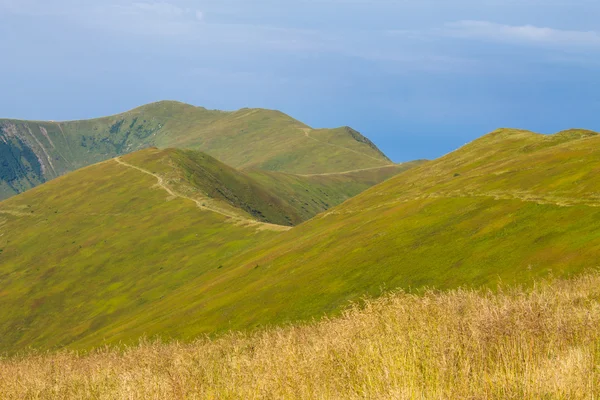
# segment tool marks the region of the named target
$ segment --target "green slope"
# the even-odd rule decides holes
[[[177,195],[184,196],[196,202],[198,207],[221,213],[234,219],[250,219],[268,223],[289,226],[302,222],[301,218],[293,207],[289,206],[286,201],[275,196],[267,189],[245,174],[234,169],[205,154],[191,150],[168,149],[162,150],[151,148],[120,157],[116,161],[135,168],[139,168],[149,174],[153,174],[162,179],[164,184]]]
[[[244,109],[233,112],[214,111],[177,102],[165,101],[147,105],[119,115],[83,121],[51,122],[0,120],[0,198],[6,198],[73,170],[137,150],[153,146],[164,148],[174,147],[201,150],[236,168],[256,168],[293,173],[315,173],[338,172],[360,168],[384,166],[392,163],[369,140],[350,128],[314,130],[302,123],[278,111],[259,109]]]
[[[598,265],[600,254],[600,136],[590,131],[572,130],[548,136],[502,128],[442,158],[419,165],[388,180],[290,230],[249,220],[252,216],[242,205],[248,197],[204,197],[215,212],[202,212],[194,202],[170,195],[156,186],[159,177],[174,191],[203,204],[195,192],[202,193],[202,184],[186,178],[187,171],[217,171],[203,166],[207,158],[185,152],[149,150],[121,158],[127,165],[112,161],[81,170],[0,204],[1,229],[0,300],[9,306],[0,310],[2,350],[18,349],[27,345],[84,348],[106,343],[131,342],[145,334],[189,339],[201,334],[309,318],[335,311],[366,294],[376,295],[386,288],[451,287],[469,285],[494,287],[498,281],[527,284],[540,277],[570,275]],[[289,201],[290,193],[300,193],[298,179],[333,179],[331,175],[281,177],[280,183],[268,173],[251,171],[237,178],[281,199],[277,191],[289,194],[284,205],[267,204],[261,214],[286,215],[299,209]],[[177,172],[172,175],[161,160],[164,153]]]
[[[132,153],[118,159],[143,168],[164,178],[172,188],[178,192],[201,202],[200,206],[212,207],[243,218],[249,218],[264,222],[288,226],[296,225],[307,220],[324,211],[339,204],[371,187],[401,172],[422,164],[424,160],[342,173],[331,173],[308,175],[299,175],[254,169],[242,171],[230,167],[210,156],[193,150],[165,149],[160,150],[153,148]]]
[[[424,163],[423,160],[404,163],[343,173],[332,173],[305,175],[298,175],[253,169],[245,171],[247,175],[269,190],[280,199],[286,199],[287,203],[294,209],[303,221],[307,220],[353,197],[371,187],[420,164]]]
[[[386,288],[435,286],[443,289],[466,285],[495,287],[498,282],[527,284],[540,277],[567,276],[598,265],[600,258],[600,173],[600,136],[588,131],[570,131],[551,136],[544,136],[525,131],[499,130],[445,157],[410,170],[372,188],[339,206],[224,262],[222,269],[193,279],[171,296],[157,303],[150,313],[138,316],[130,325],[110,324],[80,341],[79,346],[92,346],[102,338],[130,339],[146,333],[189,339],[199,334],[304,319],[335,311],[366,294],[376,295]],[[169,315],[167,327],[159,316]]]
[[[115,338],[108,328],[115,324],[122,328],[137,323],[139,316],[149,316],[165,330],[175,328],[169,311],[165,315],[160,306],[190,282],[202,277],[222,273],[224,264],[238,253],[252,249],[317,212],[328,208],[321,204],[306,211],[293,199],[314,203],[325,195],[333,205],[356,192],[414,164],[402,165],[352,173],[304,177],[287,174],[258,172],[248,174],[234,169],[205,154],[190,150],[150,148],[78,170],[0,203],[0,351],[13,351],[30,346],[46,348],[54,346],[76,345],[93,337],[101,341]],[[175,316],[184,304],[169,303]],[[261,182],[252,176],[269,176]]]
[[[337,309],[348,301],[365,294],[378,294],[382,288],[435,286],[441,288],[451,288],[463,285],[485,285],[493,287],[500,281],[507,283],[528,283],[534,279],[551,275],[567,275],[598,266],[600,259],[600,136],[590,131],[574,130],[548,136],[522,131],[504,129],[492,133],[447,156],[410,170],[368,190],[347,202],[276,238],[253,253],[226,264],[234,283],[224,280],[231,292],[212,301],[240,307],[239,328],[259,323],[310,317],[323,312]],[[201,312],[202,319],[214,318],[214,324],[206,329],[217,329],[221,323],[217,308]],[[252,279],[250,269],[259,264],[265,274]],[[248,304],[262,304],[262,310],[247,311]],[[221,288],[217,285],[206,296],[216,295]]]
[[[139,315],[155,301],[177,290],[189,280],[218,269],[221,264],[234,255],[275,235],[280,229],[243,219],[243,210],[233,217],[206,209],[202,211],[192,200],[172,195],[157,185],[157,177],[112,160],[62,177],[0,203],[0,338],[0,349],[7,350],[32,345],[65,345],[112,321],[126,321]],[[127,163],[153,169],[152,153],[159,151],[146,151],[123,159]],[[228,212],[233,213],[234,208],[219,204]],[[181,153],[171,157],[181,162]],[[216,200],[209,207],[220,206]],[[172,185],[179,190],[183,185]]]

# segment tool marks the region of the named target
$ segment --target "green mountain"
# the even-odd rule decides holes
[[[150,149],[82,169],[0,203],[0,301],[0,350],[11,351],[29,346],[87,348],[107,343],[131,342],[144,335],[190,339],[198,335],[312,318],[341,310],[349,301],[387,289],[432,286],[444,289],[466,285],[495,287],[498,282],[528,284],[541,277],[571,275],[597,266],[600,255],[600,135],[590,131],[572,130],[548,136],[520,130],[502,129],[489,134],[440,159],[419,164],[292,228],[278,224],[290,224],[320,210],[306,208],[307,198],[319,204],[322,187],[338,187],[327,195],[342,197],[348,176],[379,180],[385,169],[305,176],[252,170],[236,171],[210,157],[190,151]]]
[[[404,172],[254,249],[251,256],[235,257],[224,265],[232,279],[221,281],[223,286],[213,285],[196,301],[203,302],[207,295],[215,305],[195,314],[205,323],[189,327],[195,333],[220,329],[224,322],[220,309],[235,307],[239,316],[230,326],[236,328],[308,318],[335,310],[365,294],[376,295],[384,288],[418,288],[426,286],[444,289],[466,285],[495,287],[500,282],[508,284],[524,284],[550,276],[568,276],[597,266],[600,261],[600,134],[584,130],[570,130],[551,135],[543,135],[521,130],[499,129],[448,155]],[[263,272],[260,276],[253,275],[252,268],[258,264]]]
[[[320,211],[336,204],[390,175],[419,164],[414,163],[352,173],[302,176],[272,172],[241,172],[205,154],[190,150],[150,148],[96,164],[58,178],[0,203],[0,303],[0,352],[32,346],[48,347],[75,344],[117,321],[124,327],[135,322],[137,317],[150,314],[160,304],[189,283],[203,276],[218,276],[223,270],[224,263],[236,254],[251,249]],[[170,324],[166,315],[165,324]]]
[[[119,115],[83,121],[51,122],[0,120],[0,200],[76,169],[148,147],[193,149],[202,151],[236,168],[255,168],[272,171],[306,174],[337,172],[390,165],[390,160],[372,143],[359,133],[347,127],[335,129],[314,129],[278,111],[259,109],[244,109],[233,112],[214,111],[177,102],[165,101],[147,105]]]

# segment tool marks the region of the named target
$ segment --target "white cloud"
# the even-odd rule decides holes
[[[600,46],[600,33],[593,31],[583,31],[555,29],[546,27],[539,27],[531,25],[523,25],[521,26],[500,24],[487,21],[471,21],[467,20],[448,24],[443,31],[445,35],[462,38],[482,39],[483,40],[524,44],[534,44],[556,46]]]

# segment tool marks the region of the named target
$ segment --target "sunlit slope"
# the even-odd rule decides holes
[[[528,400],[551,399],[587,400],[599,397],[600,318],[600,274],[596,272],[570,280],[543,282],[527,289],[504,286],[496,293],[484,290],[424,291],[414,294],[399,292],[357,304],[341,316],[307,324],[298,324],[246,334],[234,333],[211,340],[201,336],[191,343],[167,343],[145,340],[125,348],[106,347],[87,354],[68,351],[33,353],[24,357],[0,358],[0,397],[8,399],[155,399],[331,399],[509,399]]]
[[[61,211],[40,217],[35,207],[31,214],[25,203],[12,203],[30,196],[48,185],[0,204],[6,214],[0,242],[7,260],[21,258],[19,266],[2,267],[0,297],[11,305],[1,318],[9,323],[4,348],[34,344],[42,347],[57,344],[80,348],[95,347],[102,343],[131,342],[144,335],[192,339],[198,335],[315,317],[341,309],[348,301],[396,287],[411,288],[430,286],[449,288],[466,285],[495,287],[497,282],[527,284],[540,277],[571,275],[600,264],[600,136],[590,131],[571,130],[548,137],[525,131],[503,129],[492,133],[440,159],[417,166],[390,179],[288,231],[272,232],[269,225],[248,222],[245,228],[237,219],[199,210],[199,205],[178,198],[166,203],[164,189],[158,203],[164,208],[180,204],[199,214],[213,216],[192,221],[164,219],[162,210],[121,200],[120,209],[136,210],[137,218],[115,230],[108,243],[121,232],[127,243],[114,252],[103,249],[92,263],[101,262],[93,269],[91,259],[57,257],[69,249],[83,255],[92,250],[78,250],[81,234],[44,242],[42,238],[60,235],[49,228],[34,236],[26,232],[31,226],[41,230],[46,224],[67,229],[74,220],[56,221]],[[141,229],[133,222],[153,223],[157,210],[165,224],[173,223],[173,229],[198,229],[215,219],[214,236],[193,245],[196,231],[166,237],[163,229]],[[113,168],[123,174],[139,173],[155,197],[160,191],[155,177],[113,161],[92,168]],[[152,268],[175,268],[177,276],[152,280],[155,269],[131,262],[137,257],[157,258]],[[65,308],[55,301],[70,302],[72,290],[77,322],[61,320],[63,329],[59,338],[52,335]],[[163,174],[153,160],[142,160],[144,152],[123,157],[121,161]],[[43,242],[45,254],[57,254],[47,263],[43,259],[38,273],[35,260],[23,256]],[[101,301],[102,293],[123,281],[113,301]],[[132,264],[135,269],[135,286],[124,276]],[[112,204],[95,198],[103,216]],[[82,297],[83,287],[96,287],[90,299]],[[182,191],[187,183],[174,180],[172,190]],[[63,194],[44,194],[45,201],[53,201]],[[202,267],[184,269],[193,258]],[[117,264],[101,261],[118,253]],[[253,178],[265,189],[266,176]],[[73,208],[78,211],[88,203],[81,200]],[[45,264],[61,266],[48,273]],[[94,272],[84,279],[79,276],[86,270]],[[26,218],[41,218],[32,223],[21,222]],[[136,228],[132,239],[123,233]],[[176,254],[170,250],[190,245]],[[124,287],[139,295],[130,297]],[[103,189],[103,180],[92,188]],[[68,276],[53,275],[64,270]],[[137,190],[127,195],[136,199]],[[119,187],[120,194],[131,188]],[[283,191],[293,180],[281,185]],[[87,279],[93,283],[79,287]]]
[[[219,267],[234,255],[272,237],[285,228],[253,221],[243,211],[214,200],[203,209],[194,200],[182,197],[179,191],[186,187],[181,183],[170,185],[170,193],[156,177],[130,166],[134,164],[153,169],[152,150],[122,158],[123,164],[113,160],[72,173],[0,203],[0,351],[10,351],[32,345],[46,348],[56,345],[66,345],[110,323],[122,323],[146,314],[156,302],[181,288],[187,282]]]
[[[359,191],[417,163],[349,173],[306,176],[257,171],[247,174],[228,166],[205,154],[191,150],[149,148],[78,170],[0,203],[0,351],[17,351],[26,347],[97,346],[105,341],[135,340],[144,333],[177,336],[181,317],[187,325],[192,321],[178,311],[189,306],[203,307],[193,299],[194,292],[186,291],[183,300],[176,294],[191,283],[211,284],[213,279],[227,276],[223,265],[238,253],[252,249],[319,212],[339,203]],[[136,329],[146,317],[151,319],[153,328],[141,332]],[[332,203],[327,205],[316,202],[324,197]],[[314,205],[307,210],[300,200]]]
[[[538,277],[576,273],[585,268],[599,266],[600,259],[600,136],[590,131],[567,131],[549,137],[525,131],[499,130],[480,139],[449,155],[406,172],[370,189],[340,206],[277,238],[261,251],[254,251],[252,260],[239,260],[231,265],[232,270],[242,271],[260,265],[265,275],[251,283],[254,290],[248,290],[230,302],[237,304],[262,303],[269,314],[283,318],[308,317],[316,313],[333,309],[365,293],[377,294],[382,288],[432,286],[447,288],[463,285],[494,285],[501,280],[507,283],[526,283]],[[305,291],[302,282],[310,283],[310,291]],[[266,314],[255,320],[267,319]]]
[[[147,105],[118,115],[90,120],[59,122],[0,120],[0,198],[8,197],[73,170],[150,146],[186,148],[203,151],[236,168],[250,167],[294,173],[317,173],[336,172],[389,165],[390,161],[366,138],[350,128],[326,129],[314,130],[302,123],[278,111],[259,109],[244,109],[233,112],[216,111],[172,101],[164,101]]]
[[[162,332],[187,339],[201,333],[309,318],[339,309],[349,301],[366,294],[378,294],[386,288],[435,286],[443,289],[466,285],[495,287],[497,282],[529,284],[535,278],[573,274],[600,264],[600,137],[590,132],[572,131],[553,136],[543,136],[524,131],[500,130],[440,159],[405,172],[381,184],[244,254],[225,262],[222,273],[211,277],[205,276],[193,281],[170,299],[171,304],[181,304],[185,298],[189,302],[173,316],[178,328]],[[159,332],[152,318],[140,317],[133,328],[135,332]],[[113,326],[116,336],[127,334],[119,327]],[[170,309],[167,303],[159,306]]]

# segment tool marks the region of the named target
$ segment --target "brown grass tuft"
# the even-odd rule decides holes
[[[541,284],[530,290],[504,288],[497,292],[464,290],[445,292],[428,291],[419,295],[399,292],[355,306],[340,317],[306,325],[278,328],[252,334],[233,334],[214,340],[203,339],[190,344],[143,341],[136,347],[123,350],[105,349],[82,355],[72,352],[28,355],[0,360],[0,399],[47,399],[80,398],[107,399],[154,399],[177,398],[204,399],[307,398],[330,399],[590,399],[600,395],[600,304],[600,273],[594,273],[572,280]]]

